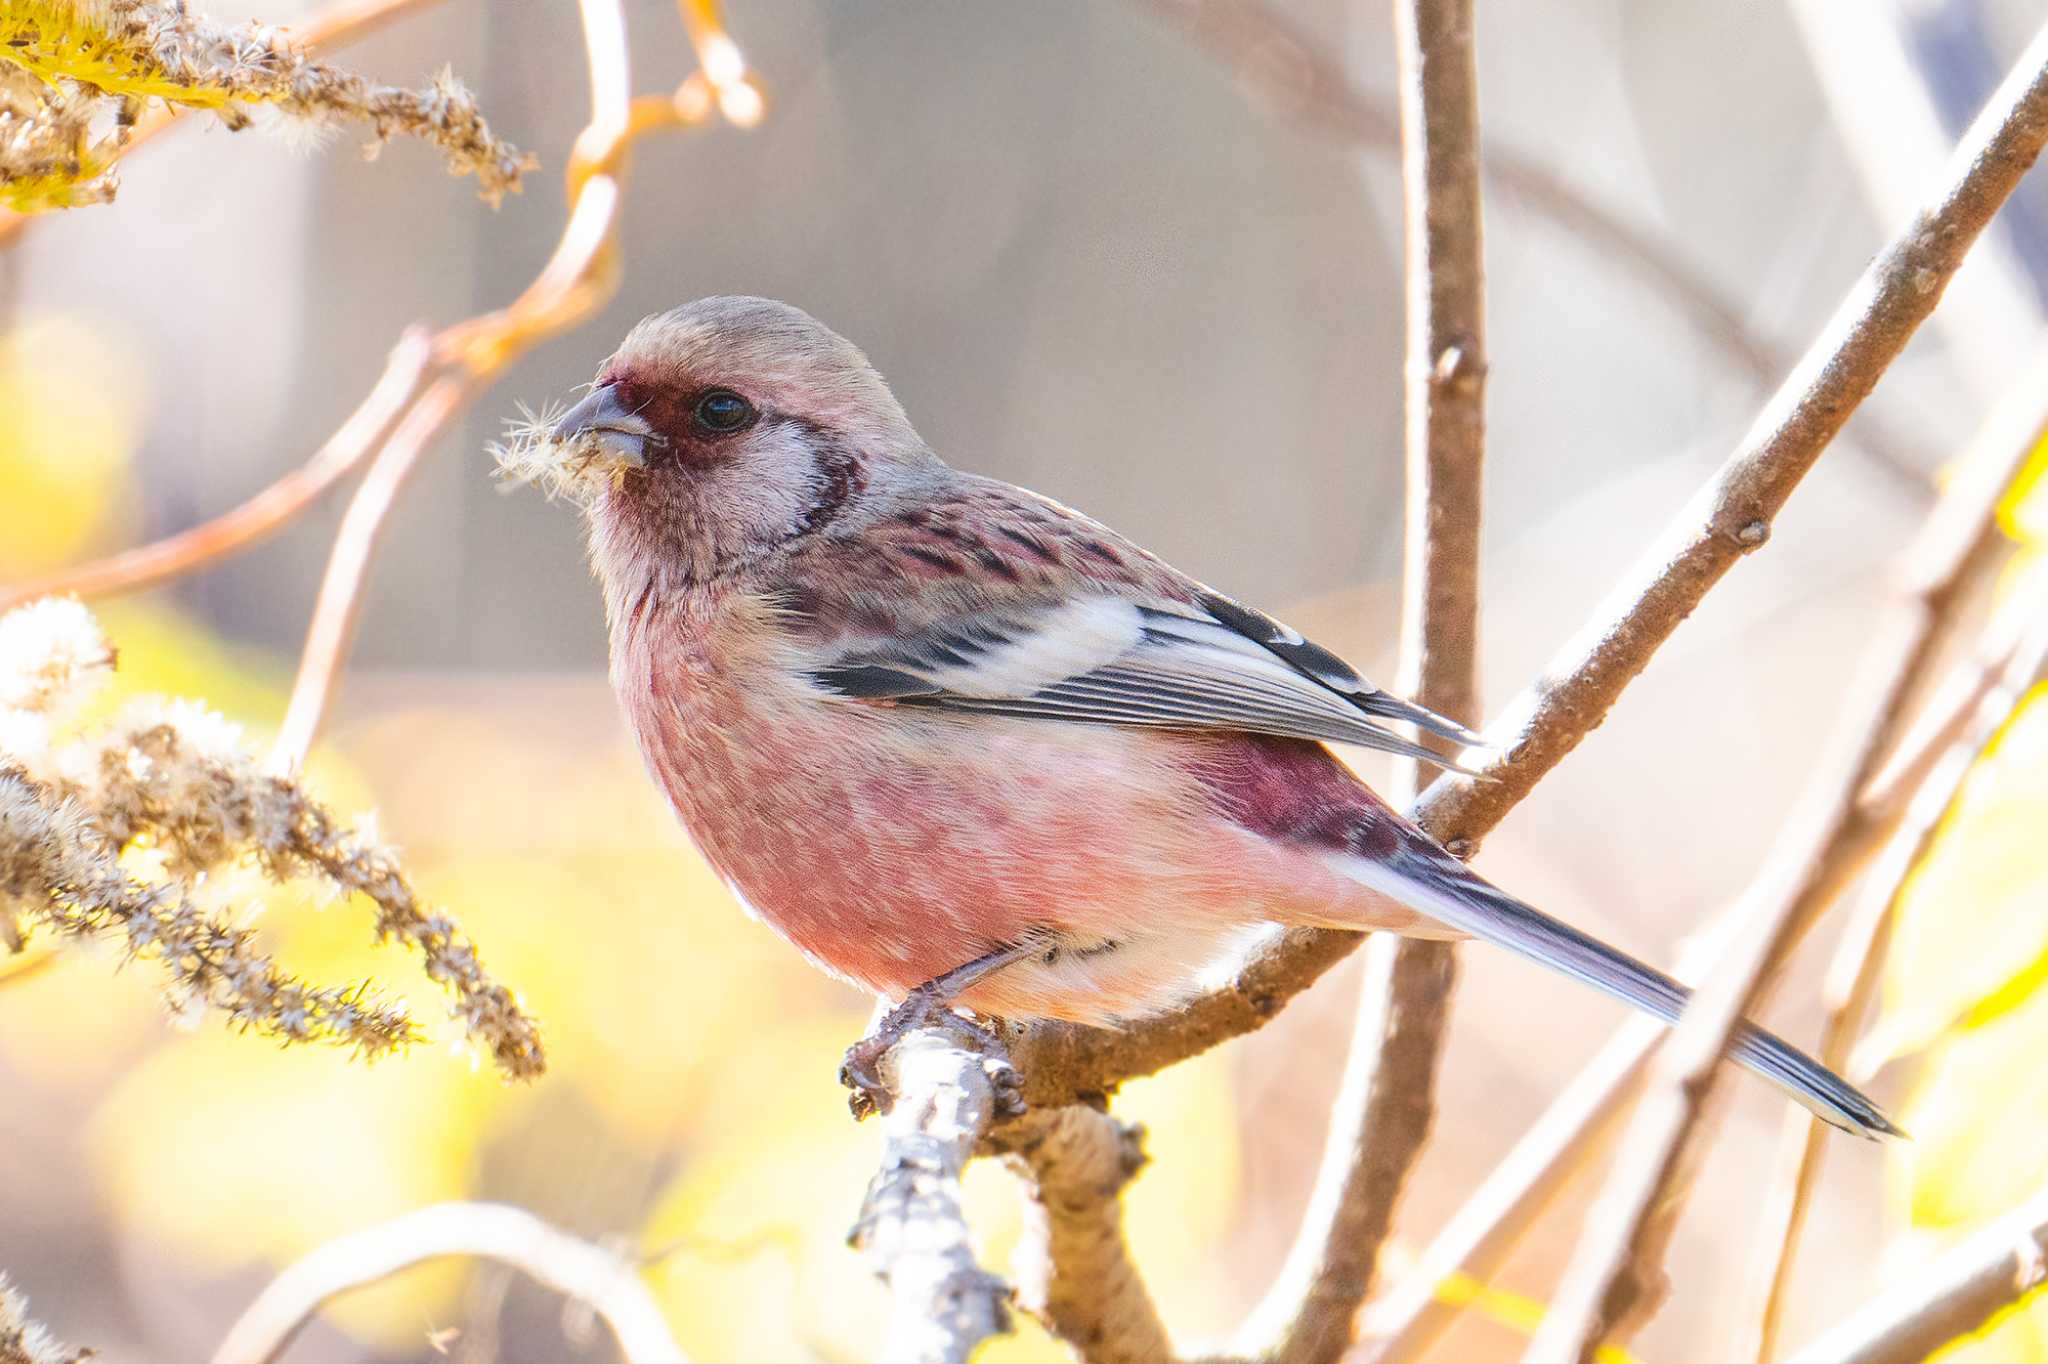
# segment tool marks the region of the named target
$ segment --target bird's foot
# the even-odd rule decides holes
[[[996,1118],[1018,1117],[1025,1111],[1021,1076],[1011,1061],[1007,1048],[993,1027],[979,1023],[954,1011],[933,982],[916,988],[878,1020],[867,1035],[847,1049],[840,1072],[841,1083],[850,1090],[849,1107],[857,1120],[889,1111],[894,1097],[881,1075],[881,1060],[909,1033],[934,1025],[955,1036],[967,1049],[980,1055],[993,1092],[993,1111]]]

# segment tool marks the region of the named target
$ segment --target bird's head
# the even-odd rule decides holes
[[[872,480],[937,464],[884,382],[856,347],[796,307],[757,297],[712,297],[646,318],[601,367],[589,392],[565,413],[530,422],[498,451],[501,463],[512,476],[542,481],[580,500],[589,512],[594,561],[608,583],[651,575],[679,584],[733,571],[857,510]]]

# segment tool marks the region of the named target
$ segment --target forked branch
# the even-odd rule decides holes
[[[1823,831],[1820,845],[1805,848],[1807,875],[1794,923],[1808,926],[1864,869],[1902,819],[1913,787],[1963,726],[1974,700],[1949,683],[1905,737],[1915,698],[1933,690],[1945,643],[1958,619],[1994,577],[2010,546],[1995,524],[1999,502],[2048,428],[2048,350],[2030,366],[2028,379],[1992,412],[1959,463],[1958,472],[1905,556],[1900,597],[1877,634],[1911,644],[1903,656],[1884,646],[1859,665],[1862,676],[1888,687],[1889,711],[1879,731],[1870,735],[1860,792],[1842,825]],[[1413,1274],[1368,1314],[1366,1331],[1382,1364],[1421,1359],[1457,1311],[1437,1295],[1438,1286],[1460,1271],[1484,1278],[1500,1265],[1529,1225],[1577,1169],[1598,1156],[1663,1027],[1638,1018],[1622,1028],[1492,1172],[1424,1251]],[[1693,980],[1726,940],[1730,915],[1721,916],[1678,972]],[[1771,860],[1793,853],[1774,849]]]
[[[1733,1027],[1754,1001],[1764,978],[1794,942],[1801,868],[1787,868],[1785,888],[1760,893],[1735,947],[1707,978],[1666,1048],[1658,1088],[1630,1131],[1623,1161],[1594,1215],[1587,1238],[1530,1355],[1536,1361],[1587,1360],[1611,1329],[1633,1316],[1669,1233],[1669,1204],[1718,1062]],[[1953,236],[1938,230],[1942,211],[1973,203],[1971,218],[1981,228],[2003,196],[1986,202],[1973,184],[1989,167],[2008,192],[2048,143],[2048,27],[2043,28],[1959,148],[1940,210],[1922,217],[1872,268],[1903,270],[1925,269],[1918,262],[1953,250]],[[1864,311],[1852,299],[1845,313]]]

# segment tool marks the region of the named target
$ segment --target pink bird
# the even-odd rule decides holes
[[[898,1024],[964,1007],[985,1015],[1112,1024],[1170,1008],[1259,924],[1308,925],[1493,942],[1669,1022],[1689,996],[1672,978],[1502,892],[1387,806],[1323,746],[1335,742],[1444,761],[1386,726],[1392,721],[1472,744],[1476,734],[1373,686],[1299,633],[1201,584],[1084,515],[1027,490],[951,469],[930,450],[861,351],[802,311],[767,299],[707,298],[639,323],[568,414],[529,435],[522,453],[579,477],[610,624],[610,674],[650,773],[706,857],[746,905],[823,969],[902,1005]],[[1730,1055],[1838,1127],[1868,1135],[1897,1132],[1871,1100],[1778,1037],[1746,1025]],[[872,1040],[849,1055],[856,1080],[878,1054]]]

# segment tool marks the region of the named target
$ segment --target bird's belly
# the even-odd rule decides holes
[[[965,1000],[992,1013],[1103,1019],[1151,1011],[1189,992],[1201,967],[1224,953],[1247,925],[1290,916],[1283,901],[1334,893],[1303,881],[1302,860],[1228,823],[1174,755],[1174,737],[1142,730],[993,717],[968,718],[829,700],[793,684],[781,695],[730,689],[702,671],[628,706],[647,762],[702,851],[750,907],[822,967],[889,996],[1030,935],[1047,935],[1047,953],[1004,970]]]

